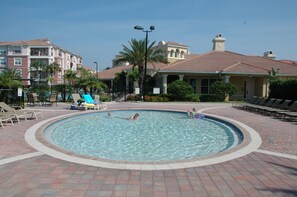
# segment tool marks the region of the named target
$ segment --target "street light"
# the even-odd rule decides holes
[[[142,93],[142,101],[145,101],[145,86],[146,80],[147,64],[147,56],[148,51],[147,46],[148,48],[147,44],[148,46],[148,33],[153,31],[154,29],[155,31],[155,27],[154,26],[150,26],[150,30],[144,30],[144,28],[140,26],[135,26],[134,29],[136,30],[140,30],[146,33],[145,48],[145,61],[144,76],[143,82]]]
[[[94,63],[96,64],[96,75],[98,79],[98,62],[95,61]]]

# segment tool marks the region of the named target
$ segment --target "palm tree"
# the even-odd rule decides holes
[[[140,89],[140,95],[143,95],[143,85],[144,81],[145,61],[146,43],[146,39],[141,40],[131,39],[131,41],[129,41],[130,47],[129,49],[127,46],[123,45],[123,51],[120,51],[118,55],[116,56],[117,62],[129,62],[132,66],[133,64],[132,70],[134,70],[137,66],[139,72],[138,79],[138,85]],[[167,61],[163,55],[161,54],[159,50],[155,50],[153,47],[155,43],[155,41],[150,44],[148,42],[147,47],[147,62],[150,63],[154,63],[158,62],[167,63]]]
[[[5,70],[2,72],[0,72],[0,101],[5,101],[6,103],[6,98],[7,100],[8,96],[12,96],[13,92],[13,91],[10,90],[20,87],[24,86],[23,85],[21,81],[20,73],[15,69],[10,69]],[[8,92],[6,91],[1,91],[4,90],[8,90]]]
[[[68,83],[69,91],[69,96],[68,94],[69,98],[72,93],[72,86],[73,86],[75,81],[77,78],[77,73],[75,71],[71,70],[66,70],[66,72],[64,74],[64,81],[67,81]]]
[[[22,87],[21,77],[19,72],[16,69],[10,68],[0,73],[0,88],[13,88]]]
[[[84,89],[84,92],[87,93],[88,88],[90,91],[91,96],[93,92],[94,87],[96,90],[101,89],[105,89],[106,87],[106,85],[100,81],[97,77],[93,76],[92,72],[91,71],[86,69],[82,67],[78,68],[78,72],[79,70],[80,77],[77,82],[78,87]]]
[[[52,63],[47,66],[46,67],[46,71],[51,75],[47,78],[50,82],[50,88],[51,86],[50,90],[52,94],[52,85],[54,81],[53,75],[58,71],[59,73],[61,70],[60,65],[54,62],[55,63]]]
[[[31,75],[36,72],[37,82],[39,86],[40,76],[40,71],[43,72],[45,71],[46,65],[40,61],[35,61],[31,63],[30,70]]]

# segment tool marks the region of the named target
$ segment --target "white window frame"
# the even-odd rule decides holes
[[[22,65],[22,58],[20,57],[15,57],[14,60],[14,64],[15,66],[19,66]],[[18,63],[17,60],[20,60]]]
[[[0,66],[6,66],[7,65],[7,61],[5,57],[0,57]]]

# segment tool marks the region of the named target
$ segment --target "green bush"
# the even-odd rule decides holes
[[[215,95],[216,99],[218,99],[218,101],[224,101],[227,95],[231,96],[235,94],[237,91],[237,90],[236,86],[230,83],[227,83],[223,81],[215,81],[210,87],[210,92]]]
[[[100,100],[103,102],[107,102],[112,100],[111,96],[106,94],[102,94],[101,96],[100,94]]]
[[[224,101],[225,97],[225,95],[223,99],[219,96],[215,94],[202,94],[198,96],[200,97],[199,98],[201,102],[219,102]]]
[[[271,81],[270,86],[269,85],[270,90],[269,97],[272,98],[284,99],[291,100],[297,100],[297,80],[295,79],[293,80],[289,80],[283,81],[277,80]]]
[[[191,95],[186,95],[186,101],[197,102],[201,101],[200,100],[199,96],[196,94],[189,94]]]
[[[193,90],[192,86],[185,82],[180,80],[178,80],[168,85],[168,89],[167,89],[170,99],[174,101],[187,101],[189,95],[193,95],[194,94],[194,90]]]

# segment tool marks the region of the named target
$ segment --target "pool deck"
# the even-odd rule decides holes
[[[54,158],[36,150],[27,144],[24,138],[26,132],[30,127],[44,120],[40,118],[21,122],[14,125],[6,124],[4,128],[0,128],[0,196],[27,197],[79,196],[91,197],[96,196],[106,196],[149,197],[153,196],[158,197],[168,196],[177,197],[208,196],[297,196],[297,123],[284,122],[276,119],[232,108],[231,104],[217,103],[121,103],[111,102],[107,104],[109,109],[129,109],[138,108],[182,110],[187,111],[194,107],[198,110],[208,109],[203,112],[229,118],[244,123],[258,132],[262,139],[262,143],[259,149],[249,154],[239,158],[221,163],[199,167],[170,170],[144,170],[124,170],[95,167],[73,163]],[[45,119],[71,113],[81,114],[87,112],[67,110],[65,104],[58,103],[58,106],[44,107],[35,106],[34,109],[42,109]]]

